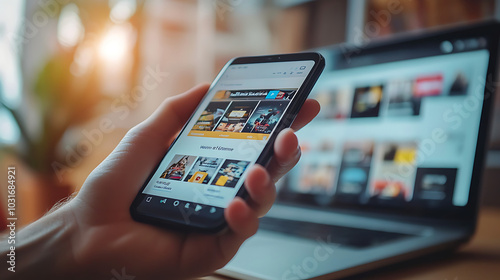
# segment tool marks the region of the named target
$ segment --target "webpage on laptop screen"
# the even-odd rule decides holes
[[[298,133],[303,154],[300,162],[287,177],[282,191],[299,196],[316,204],[327,205],[336,202],[396,206],[411,205],[423,207],[465,206],[468,199],[482,107],[489,54],[486,49],[467,52],[420,58],[341,70],[324,73],[311,96],[321,103],[322,110],[315,120]]]

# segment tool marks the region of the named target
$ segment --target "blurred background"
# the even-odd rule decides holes
[[[235,56],[293,52],[343,43],[356,45],[397,36],[500,18],[500,1],[496,0],[423,0],[419,1],[391,0],[256,0],[252,1],[234,0],[67,0],[15,1],[0,0],[0,156],[2,196],[0,216],[5,214],[7,166],[16,166],[17,192],[17,215],[22,225],[38,218],[56,202],[79,189],[86,177],[112,150],[127,131],[150,115],[164,98],[181,92],[201,82],[210,82],[227,60]],[[483,192],[483,204],[494,205],[500,194],[494,183],[500,179],[497,171],[500,165],[500,103],[497,97],[494,124],[486,174],[486,186]],[[389,15],[382,13],[393,5],[400,5],[400,12]]]

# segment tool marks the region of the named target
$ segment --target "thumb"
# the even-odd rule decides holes
[[[205,84],[191,89],[184,93],[166,99],[150,117],[129,131],[114,150],[90,175],[85,182],[81,192],[82,196],[100,196],[100,199],[110,199],[122,201],[129,204],[148,176],[164,154],[171,139],[182,127],[207,91],[209,86]],[[117,193],[128,198],[126,199],[117,199]]]

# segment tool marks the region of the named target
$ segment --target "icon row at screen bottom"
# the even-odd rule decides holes
[[[192,212],[196,213],[203,212],[213,214],[224,210],[222,208],[208,205],[179,200],[168,198],[153,196],[146,196],[144,200],[146,204],[150,204],[156,206],[171,208],[175,208],[182,209],[187,212]]]

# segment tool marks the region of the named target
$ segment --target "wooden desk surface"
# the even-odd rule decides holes
[[[448,253],[430,256],[383,268],[352,277],[354,279],[425,279],[448,280],[481,279],[500,279],[500,209],[490,208],[485,209],[481,209],[476,234],[470,242],[452,253]],[[201,279],[208,280],[226,280],[227,278],[216,276],[209,276]]]

